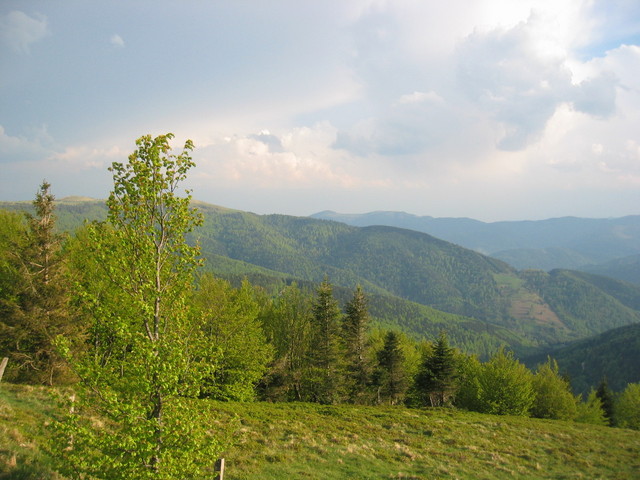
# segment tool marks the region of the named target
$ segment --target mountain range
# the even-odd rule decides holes
[[[486,356],[505,343],[520,356],[547,353],[617,328],[640,323],[640,285],[596,274],[566,269],[540,270],[520,270],[502,260],[416,230],[385,225],[357,226],[317,218],[280,215],[259,215],[198,202],[193,203],[204,214],[204,224],[193,233],[192,241],[199,242],[207,269],[232,280],[244,277],[272,291],[294,281],[310,289],[326,277],[335,285],[335,294],[341,302],[346,301],[356,285],[361,285],[369,295],[370,312],[378,326],[398,328],[415,337],[432,339],[443,329],[447,331],[452,344],[468,352]],[[518,224],[529,233],[516,234],[518,225],[502,225],[507,239],[500,240],[495,232],[478,238],[475,246],[510,245],[516,250],[518,235],[527,249],[537,244],[530,237],[552,240],[552,231],[565,232],[565,239],[573,238],[574,248],[580,243],[570,224],[581,230],[593,242],[582,241],[582,251],[603,259],[622,251],[632,253],[639,216],[615,220],[590,221],[573,219],[564,224],[558,221],[543,222],[538,230],[529,221]],[[71,232],[87,220],[106,218],[104,201],[72,198],[57,201],[58,226]],[[460,239],[465,237],[464,226],[482,223],[466,219],[442,219],[454,226]],[[24,210],[30,208],[29,202],[3,202],[0,208]],[[639,329],[631,331],[625,338],[640,336]],[[603,253],[596,253],[596,244],[602,245]],[[591,225],[591,233],[587,235],[587,225]]]
[[[578,269],[615,277],[640,284],[640,275],[635,267],[640,261],[640,215],[606,219],[595,219],[567,217],[535,221],[506,221],[487,223],[467,218],[436,218],[428,216],[418,216],[402,212],[379,211],[362,214],[344,214],[331,211],[324,211],[312,215],[313,218],[337,221],[356,226],[386,225],[420,231],[459,245],[500,259],[519,269],[533,268],[547,271],[556,268]]]

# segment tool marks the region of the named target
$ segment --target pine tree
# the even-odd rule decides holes
[[[404,363],[405,361],[405,356],[401,346],[399,334],[393,331],[388,331],[385,336],[383,349],[378,352],[378,364],[374,376],[374,384],[377,388],[377,399],[378,403],[388,403],[392,405],[401,403],[404,399],[409,383]]]
[[[13,381],[52,384],[68,381],[73,377],[66,363],[58,354],[54,342],[57,335],[73,335],[78,329],[71,314],[69,282],[67,278],[65,260],[62,250],[63,237],[55,232],[55,198],[50,190],[51,185],[43,180],[33,203],[35,215],[27,214],[28,226],[25,239],[16,245],[11,257],[17,277],[12,302],[4,304],[8,311],[4,321],[6,334],[10,340],[7,346],[10,363],[10,377]]]
[[[614,398],[613,393],[610,389],[606,377],[604,377],[596,390],[596,396],[600,399],[605,416],[607,419],[610,426],[613,426],[615,420],[614,413]]]
[[[439,337],[434,346],[432,353],[425,354],[422,364],[416,379],[416,389],[424,404],[428,404],[435,407],[449,405],[451,402],[458,388],[458,376],[454,349],[449,346],[445,332],[441,332]]]
[[[328,404],[338,403],[343,397],[343,377],[341,361],[340,326],[340,310],[337,302],[333,296],[333,288],[326,277],[318,288],[312,307],[312,322],[311,344],[309,354],[309,366],[306,377],[307,391],[310,400]]]
[[[342,327],[343,334],[342,336],[345,353],[348,397],[350,401],[356,403],[367,403],[372,372],[373,368],[370,361],[368,335],[369,317],[366,297],[361,287],[357,286],[352,298],[347,304],[345,309],[346,313]]]

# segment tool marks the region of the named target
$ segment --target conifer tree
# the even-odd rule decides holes
[[[405,356],[401,346],[399,334],[393,331],[388,331],[385,336],[383,349],[378,352],[378,364],[374,376],[374,384],[377,388],[377,399],[378,403],[388,403],[392,405],[398,404],[403,401],[409,385],[408,379],[404,363],[405,361]]]
[[[337,302],[333,296],[333,288],[326,277],[316,290],[316,296],[312,305],[312,325],[311,342],[309,354],[309,366],[306,380],[309,398],[313,401],[330,404],[340,401],[343,397],[343,376],[341,359],[340,328],[340,310]]]
[[[342,337],[344,345],[346,368],[346,379],[349,401],[356,403],[366,403],[368,399],[372,372],[373,368],[370,360],[368,336],[369,317],[366,297],[362,288],[358,284],[351,300],[345,306],[346,315],[343,321],[342,329],[343,333]]]
[[[607,419],[610,426],[613,426],[615,420],[614,413],[615,415],[614,408],[615,408],[613,392],[609,388],[607,380],[605,376],[601,381],[596,391],[596,396],[600,399],[605,416]]]
[[[449,346],[444,330],[440,335],[434,346],[432,353],[425,354],[420,369],[416,378],[416,389],[423,404],[428,404],[435,407],[449,405],[451,402],[458,388],[458,376],[454,349]]]
[[[43,180],[33,203],[35,215],[27,214],[26,238],[15,245],[10,257],[16,277],[16,284],[12,286],[14,293],[11,303],[5,305],[8,311],[3,322],[7,352],[10,359],[9,377],[14,381],[50,384],[68,381],[73,378],[66,363],[58,354],[54,342],[57,335],[71,335],[78,330],[70,310],[70,289],[62,247],[63,237],[55,232],[55,198],[50,190],[51,185]]]

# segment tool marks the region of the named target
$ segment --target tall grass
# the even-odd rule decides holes
[[[234,425],[233,444],[225,453],[226,467],[225,480],[256,479],[440,479],[625,479],[640,478],[640,432],[559,421],[485,415],[446,409],[409,409],[401,407],[340,406],[293,403],[271,404],[202,401],[202,409],[213,409],[220,423]],[[51,461],[40,448],[47,439],[49,423],[56,409],[51,391],[45,388],[18,386],[2,383],[0,387],[0,479],[62,479],[51,471]]]

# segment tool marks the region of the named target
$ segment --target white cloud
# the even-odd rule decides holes
[[[0,29],[2,41],[10,47],[15,53],[29,54],[31,45],[44,38],[48,33],[47,19],[42,15],[36,14],[33,18],[21,11],[12,11],[0,18]]]
[[[47,130],[46,126],[39,127],[31,131],[29,137],[8,135],[4,127],[0,124],[0,163],[4,164],[24,162],[30,162],[42,159],[51,154],[53,141]]]
[[[110,38],[110,44],[118,48],[122,48],[126,45],[122,37],[118,34],[113,34]]]

